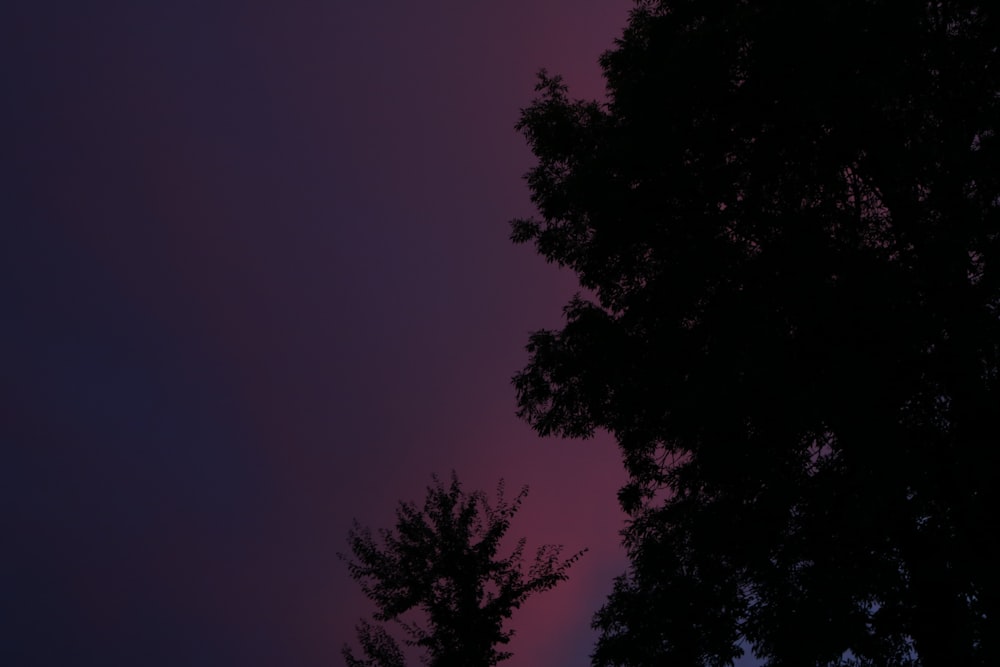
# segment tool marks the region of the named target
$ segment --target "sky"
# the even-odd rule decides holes
[[[523,176],[533,158],[513,126],[531,98],[538,68],[564,75],[574,97],[599,98],[604,90],[597,61],[625,25],[630,0],[382,1],[8,0],[0,21],[3,148],[0,160],[0,337],[5,367],[0,379],[0,498],[4,543],[0,557],[0,665],[324,667],[342,663],[339,650],[370,607],[338,558],[352,520],[388,528],[398,500],[420,500],[432,474],[456,471],[468,489],[529,485],[532,491],[510,534],[589,551],[559,588],[530,600],[514,618],[511,667],[585,665],[594,639],[588,623],[626,563],[617,541],[623,519],[614,495],[625,479],[614,444],[604,437],[582,443],[541,439],[516,418],[511,376],[524,365],[529,331],[560,326],[562,307],[577,288],[574,278],[508,241],[508,220],[533,213]]]

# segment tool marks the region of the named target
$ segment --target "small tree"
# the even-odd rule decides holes
[[[561,546],[547,545],[540,547],[526,572],[523,565],[526,540],[522,537],[508,556],[499,559],[500,544],[529,490],[525,486],[511,502],[504,501],[504,481],[499,482],[496,502],[492,505],[483,492],[465,493],[454,473],[447,488],[435,475],[422,508],[407,502],[399,503],[395,530],[381,529],[375,537],[369,529],[355,522],[348,539],[353,558],[340,554],[348,563],[349,572],[379,609],[373,615],[374,621],[399,623],[407,636],[405,645],[421,647],[426,653],[425,663],[433,667],[488,667],[510,657],[511,653],[497,650],[497,646],[508,643],[514,630],[504,629],[504,623],[530,594],[550,589],[567,578],[567,569],[583,555],[585,549],[566,559],[560,559]],[[402,667],[405,662],[402,649],[384,626],[362,621],[356,630],[365,658],[357,658],[348,645],[342,651],[349,667]],[[417,610],[418,620],[403,616]]]

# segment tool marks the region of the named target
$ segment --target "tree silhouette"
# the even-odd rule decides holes
[[[481,492],[465,493],[454,473],[447,487],[435,476],[422,507],[403,501],[397,509],[395,530],[380,530],[377,537],[355,522],[348,539],[353,559],[348,561],[349,572],[379,609],[374,615],[375,621],[396,621],[407,634],[406,644],[424,649],[429,667],[488,667],[511,656],[497,647],[508,643],[514,632],[503,625],[531,594],[551,589],[566,578],[569,567],[583,555],[583,550],[566,559],[560,559],[562,546],[546,545],[539,548],[526,572],[524,565],[525,538],[520,539],[509,556],[498,557],[505,534],[529,491],[525,486],[510,503],[504,500],[504,486],[501,480],[494,504]],[[404,652],[384,626],[363,621],[356,629],[364,658],[357,658],[349,646],[342,651],[349,667],[403,667]],[[406,615],[418,611],[417,618]]]
[[[526,176],[539,217],[511,223],[514,242],[532,242],[545,259],[573,269],[594,299],[576,297],[566,306],[564,328],[531,335],[529,365],[514,378],[520,413],[539,433],[586,437],[603,428],[617,438],[630,479],[618,498],[632,518],[624,534],[632,565],[594,621],[601,633],[594,665],[727,665],[748,646],[769,665],[1000,665],[994,512],[998,485],[1000,346],[1000,136],[1000,28],[994,3],[966,2],[675,0],[637,2],[622,38],[602,58],[608,101],[574,101],[559,78],[542,74],[536,99],[518,123],[539,162]]]

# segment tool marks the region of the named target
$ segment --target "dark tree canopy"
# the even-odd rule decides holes
[[[607,84],[607,102],[574,101],[558,77],[541,76],[538,99],[524,111],[519,125],[539,162],[526,176],[539,217],[513,221],[513,241],[533,243],[545,259],[573,269],[594,300],[577,297],[566,307],[564,328],[531,335],[529,365],[514,378],[521,415],[541,433],[586,437],[603,428],[616,436],[631,480],[618,497],[632,519],[624,535],[633,564],[594,621],[601,634],[594,665],[728,665],[746,645],[770,665],[904,665],[1000,665],[995,507],[998,483],[1000,348],[1000,5],[982,2],[676,0],[637,2],[623,36],[601,61]]]
[[[582,551],[562,560],[560,546],[546,545],[538,548],[528,569],[524,567],[525,538],[520,539],[507,557],[498,556],[511,521],[527,496],[527,486],[511,501],[505,501],[503,481],[492,505],[483,492],[466,493],[453,473],[448,487],[435,477],[422,507],[403,501],[397,509],[395,530],[381,529],[376,535],[356,523],[349,535],[350,554],[349,572],[379,609],[373,616],[377,622],[395,621],[405,630],[408,645],[422,647],[428,667],[489,667],[511,656],[497,647],[507,644],[514,632],[503,625],[530,595],[551,589],[566,578],[569,567],[583,555]],[[342,651],[349,667],[404,667],[404,652],[384,626],[363,621],[356,629],[364,657],[359,659],[348,646]]]

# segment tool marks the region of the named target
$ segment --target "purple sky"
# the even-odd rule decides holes
[[[533,489],[511,535],[592,549],[561,588],[530,601],[513,621],[518,630],[509,667],[584,665],[593,641],[588,622],[625,562],[616,542],[622,520],[614,495],[624,477],[613,443],[541,441],[516,418],[510,376],[523,365],[528,331],[555,326],[576,283],[525,248],[509,244],[507,220],[533,212],[521,177],[532,158],[512,126],[533,94],[534,74],[541,66],[565,75],[574,96],[595,97],[603,90],[596,59],[625,25],[629,0],[509,0],[505,2],[119,1],[11,0],[0,23],[4,142],[0,170],[0,296],[4,358],[0,415],[3,548],[0,665],[323,667],[341,664],[339,649],[369,608],[337,558],[353,516],[372,526],[389,526],[398,499],[420,499],[432,473],[456,469],[468,488],[492,489],[500,476]]]

